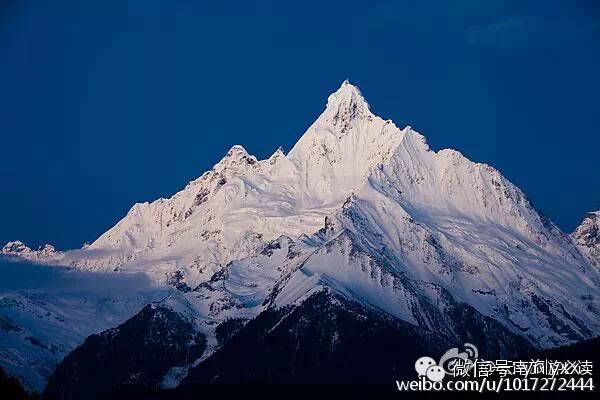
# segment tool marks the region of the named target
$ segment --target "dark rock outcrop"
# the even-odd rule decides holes
[[[53,399],[81,399],[108,398],[112,392],[123,386],[131,385],[140,387],[157,387],[169,369],[175,366],[189,363],[199,358],[205,350],[206,341],[204,336],[194,331],[193,323],[180,314],[168,308],[154,305],[147,305],[136,315],[118,327],[87,338],[83,344],[71,352],[59,365],[49,381],[44,393],[45,397]]]

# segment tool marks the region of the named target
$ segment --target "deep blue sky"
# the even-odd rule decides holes
[[[0,242],[18,238],[33,246],[49,241],[61,248],[79,247],[84,241],[92,241],[124,215],[133,203],[173,194],[220,159],[232,144],[241,144],[258,157],[267,157],[281,144],[287,152],[324,107],[327,96],[347,78],[359,86],[375,112],[402,127],[408,124],[425,135],[433,149],[453,147],[472,159],[494,165],[528,194],[536,206],[566,231],[570,231],[586,211],[600,208],[600,100],[600,8],[591,1],[449,1],[423,5],[421,1],[306,2],[291,4],[179,0],[137,0],[69,1],[3,0],[0,6],[0,211]]]

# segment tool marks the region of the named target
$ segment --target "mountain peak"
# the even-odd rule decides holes
[[[285,153],[283,151],[282,147],[280,146],[269,158],[268,160],[270,164],[274,164],[283,157],[285,157]]]
[[[31,251],[31,249],[24,244],[24,243],[18,240],[14,241],[9,242],[2,248],[1,253],[4,254],[10,254],[21,253],[25,251]]]
[[[578,244],[582,245],[591,246],[598,244],[600,245],[600,210],[596,211],[587,213],[580,224],[575,230],[572,234]]]
[[[237,145],[237,144],[232,146],[228,152],[225,157],[234,157],[236,158],[242,156],[249,156],[249,154],[246,150],[242,145]]]
[[[580,224],[571,235],[582,253],[587,256],[588,260],[595,266],[600,266],[600,210],[599,210],[585,214],[586,215]]]
[[[246,169],[251,166],[257,163],[257,160],[255,156],[249,154],[243,146],[239,145],[233,145],[224,157],[212,169],[218,173],[222,173],[225,169],[232,169],[236,171],[242,169]]]
[[[22,242],[18,240],[9,242],[0,250],[0,254],[4,255],[13,256],[17,256],[25,259],[34,260],[45,260],[53,258],[59,254],[52,245],[48,244],[39,247],[38,250],[34,250],[27,246]]]
[[[359,88],[350,83],[348,80],[345,80],[336,92],[332,93],[328,98],[327,108],[328,107],[338,108],[343,105],[348,108],[357,107],[364,109],[369,110],[369,106],[362,94]]]

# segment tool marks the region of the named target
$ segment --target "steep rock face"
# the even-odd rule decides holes
[[[580,225],[579,225],[571,235],[581,251],[593,265],[600,268],[600,210],[586,214]]]
[[[49,398],[64,399],[95,398],[104,398],[120,386],[129,385],[152,387],[158,387],[169,369],[180,364],[186,364],[200,358],[205,348],[205,337],[194,330],[193,323],[185,316],[167,307],[152,305],[148,305],[136,315],[118,327],[87,338],[85,342],[68,355],[57,368],[47,385],[45,393]]]

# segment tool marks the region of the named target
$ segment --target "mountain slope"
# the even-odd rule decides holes
[[[577,250],[570,239],[532,207],[521,191],[490,167],[468,161],[458,153],[452,151],[430,152],[420,135],[408,132],[394,157],[371,176],[367,185],[353,196],[331,224],[333,233],[350,231],[364,243],[370,255],[380,253],[394,271],[415,280],[436,284],[448,290],[456,300],[472,305],[484,314],[503,322],[509,329],[524,334],[540,346],[547,347],[592,337],[598,332],[598,301],[600,274]]]
[[[115,276],[21,263],[4,263],[0,257],[0,366],[12,375],[19,378],[26,389],[41,392],[57,364],[75,347],[82,343],[87,336],[121,324],[150,302],[164,299],[170,290],[152,287],[145,276],[132,274]]]
[[[482,345],[482,355],[487,357],[512,356],[530,351],[531,347],[526,341],[511,333],[494,320],[483,317],[467,305],[458,305],[450,316],[455,327],[462,327],[459,335],[445,336],[422,329],[369,306],[363,305],[330,290],[323,290],[311,295],[300,304],[286,307],[269,307],[244,325],[234,320],[225,321],[217,327],[222,347],[193,365],[185,376],[180,387],[185,390],[199,384],[218,383],[372,383],[390,384],[395,379],[412,377],[414,373],[414,360],[425,354],[442,354],[450,347],[461,344],[465,341],[476,341]],[[144,351],[124,349],[120,346],[108,347],[94,336],[68,356],[58,368],[49,383],[46,393],[64,399],[96,393],[107,393],[127,384],[156,387],[159,380],[153,382],[131,382],[129,378],[130,365],[138,367],[147,357],[148,346],[144,344]],[[126,367],[109,374],[120,374],[121,380],[97,379],[108,358],[117,357],[129,359]],[[161,367],[164,374],[169,365],[175,368],[177,360],[163,359],[153,362],[151,369]],[[129,338],[130,343],[146,343],[144,332]],[[140,317],[136,316],[118,329],[120,333]],[[112,330],[101,334],[100,338],[114,336]],[[90,391],[85,382],[94,382],[94,390]]]
[[[148,305],[136,315],[118,327],[87,338],[85,342],[65,358],[49,381],[44,394],[50,398],[64,399],[93,398],[106,398],[115,387],[127,385],[136,385],[156,388],[162,381],[163,377],[172,366],[189,363],[201,356],[205,347],[204,335],[196,333],[193,327],[193,321],[186,316],[160,305]]]

